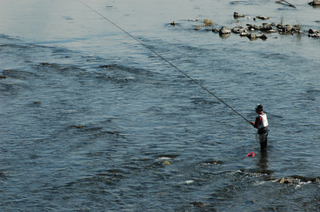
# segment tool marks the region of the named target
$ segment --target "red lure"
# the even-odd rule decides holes
[[[251,152],[247,154],[247,157],[251,156],[252,157],[256,156],[255,155],[255,153],[253,152]]]

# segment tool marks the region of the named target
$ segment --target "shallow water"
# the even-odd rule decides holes
[[[259,153],[259,143],[255,141],[255,130],[245,120],[122,31],[78,1],[34,1],[1,0],[0,19],[0,76],[7,76],[0,79],[1,125],[0,180],[1,211],[274,211],[319,211],[319,192],[319,142],[320,82],[319,39],[311,38],[306,35],[291,35],[267,34],[269,39],[251,41],[247,38],[234,34],[225,39],[203,28],[198,31],[192,30],[202,22],[187,21],[195,19],[201,20],[208,18],[217,24],[213,27],[244,25],[251,22],[260,25],[265,22],[300,24],[303,30],[320,29],[320,7],[313,8],[304,1],[290,1],[297,9],[278,4],[273,1],[151,1],[138,0],[133,2],[95,0],[86,3],[98,12],[118,25],[200,83],[249,120],[255,120],[253,108],[257,103],[263,104],[268,115],[270,127],[269,148],[266,154]],[[277,179],[295,176],[295,181],[291,183],[279,183]],[[252,17],[235,20],[232,15],[234,11]],[[268,21],[253,21],[252,16],[263,15],[270,17]],[[252,150],[257,155],[252,158],[245,157]],[[174,20],[178,25],[169,25]]]

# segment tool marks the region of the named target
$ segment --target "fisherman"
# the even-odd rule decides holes
[[[256,128],[258,129],[259,138],[261,150],[264,151],[267,149],[267,145],[268,127],[268,122],[266,113],[263,112],[263,106],[260,104],[258,104],[255,108],[255,110],[258,115],[255,120],[255,122],[251,121],[250,124],[251,124]]]

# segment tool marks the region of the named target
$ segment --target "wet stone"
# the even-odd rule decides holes
[[[247,36],[248,36],[248,32],[246,31],[241,33],[240,32],[240,36],[244,36],[242,37]]]
[[[268,30],[265,32],[270,33],[274,33],[279,32],[275,29],[270,29],[272,30]]]
[[[314,34],[319,33],[319,31],[314,29],[309,29],[308,33],[310,34]]]
[[[279,30],[279,32],[288,32],[295,31],[294,27],[292,25],[288,24],[285,25],[279,24],[278,23],[277,27]]]
[[[217,33],[219,32],[219,29],[215,28],[214,29],[213,27],[212,32]]]
[[[237,13],[239,12],[234,12],[234,18],[244,18],[246,16],[244,14],[240,15],[240,14]]]
[[[320,37],[320,34],[318,33],[316,34],[310,34],[308,35],[309,37],[318,38]]]
[[[312,0],[314,1],[307,3],[310,5],[320,5],[320,0]]]
[[[265,40],[267,39],[267,36],[264,34],[260,34],[252,33],[247,36],[250,40],[255,40],[259,38]]]
[[[248,38],[251,39],[257,39],[257,34],[256,33],[252,33],[248,35]]]
[[[237,26],[233,28],[232,31],[234,33],[238,33],[239,34],[245,32],[247,32],[245,28],[241,26]]]
[[[263,34],[258,37],[261,39],[266,40],[268,37],[264,34]]]
[[[273,29],[273,26],[271,24],[267,23],[263,23],[262,28],[261,26],[260,30],[266,30],[264,31],[271,30]]]
[[[297,175],[293,175],[295,176],[281,178],[275,181],[281,184],[288,184],[296,186],[299,186],[304,184],[313,183],[318,183],[319,181],[319,179],[317,178],[309,177],[305,177]]]
[[[256,16],[256,18],[264,20],[267,20],[271,18],[265,16],[259,15],[261,16]]]
[[[220,34],[230,34],[231,33],[231,29],[225,26],[221,27],[221,29],[219,31]]]

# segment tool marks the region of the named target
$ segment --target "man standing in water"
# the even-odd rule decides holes
[[[267,147],[268,126],[268,124],[267,116],[263,111],[263,106],[259,104],[255,107],[255,110],[258,115],[256,118],[255,122],[251,121],[250,123],[256,128],[258,129],[259,139],[262,152],[263,151],[265,151]]]

